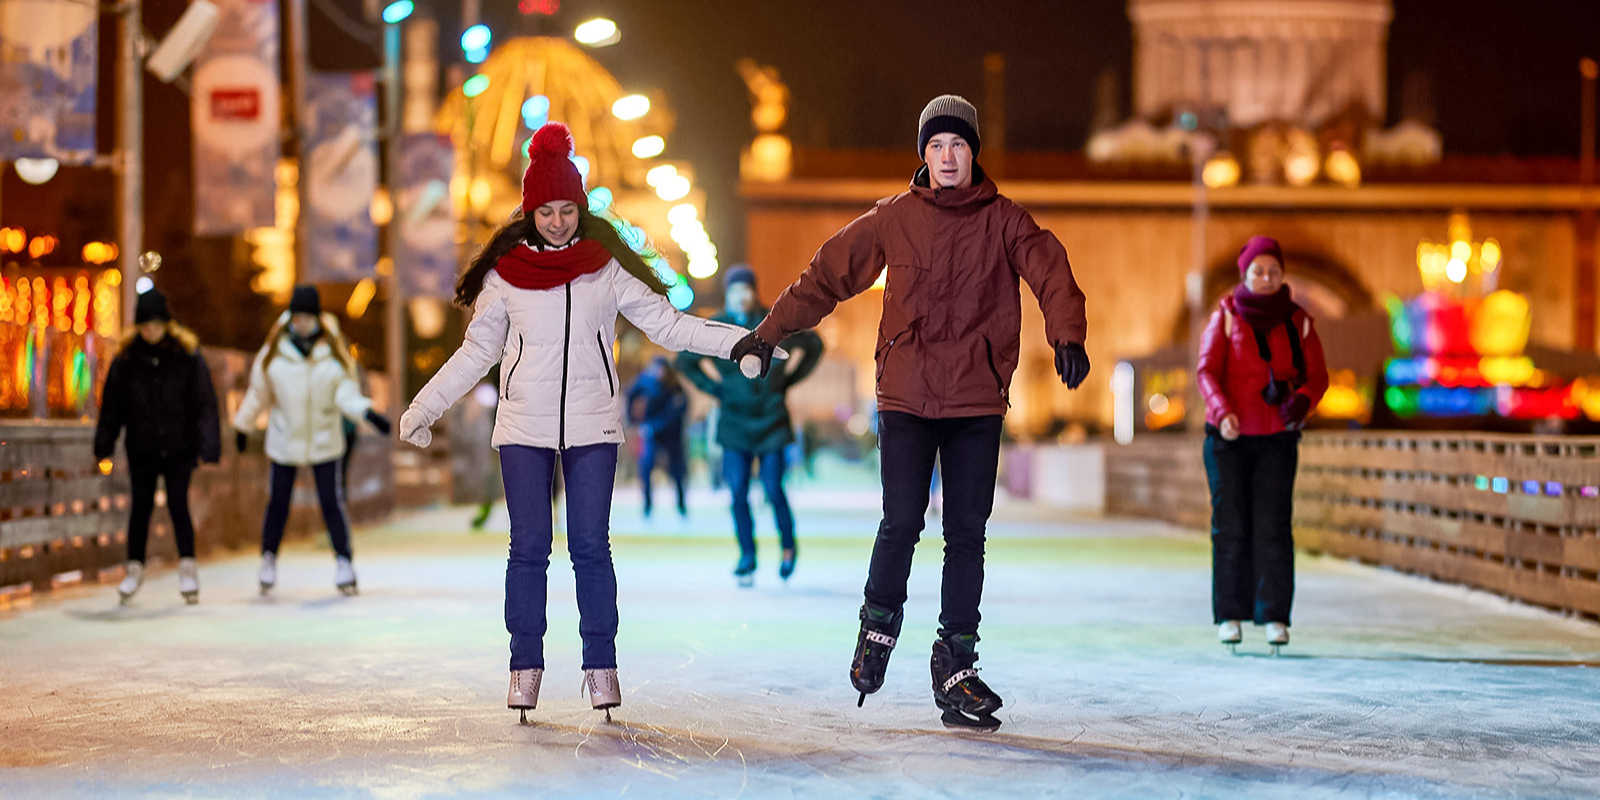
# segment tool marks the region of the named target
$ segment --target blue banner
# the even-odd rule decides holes
[[[377,230],[369,214],[378,179],[378,162],[376,150],[376,83],[371,72],[339,73],[311,73],[307,82],[306,159],[299,179],[308,181],[309,211],[307,227],[309,262],[301,267],[299,282],[354,282],[373,275],[377,254]]]
[[[91,163],[95,155],[96,67],[99,10],[95,4],[66,0],[0,3],[0,160],[50,157],[67,164]]]
[[[455,162],[455,153],[449,136],[430,133],[404,135],[400,143],[399,182],[396,220],[401,240],[396,262],[405,296],[451,299],[458,260],[456,237],[457,224],[449,188]]]
[[[275,0],[213,0],[221,11],[217,29],[195,62],[191,93],[191,117],[194,133],[195,235],[233,235],[249,229],[275,225],[275,169],[279,155],[280,89],[278,78],[278,14]]]

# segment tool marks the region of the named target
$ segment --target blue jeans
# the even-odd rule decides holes
[[[320,506],[333,549],[338,557],[351,558],[350,534],[343,490],[341,461],[335,460],[311,466]],[[270,470],[270,494],[263,523],[262,552],[277,555],[291,512],[292,493],[299,467],[272,462]]]
[[[510,670],[544,668],[543,638],[548,626],[546,612],[549,559],[553,541],[552,494],[558,450],[506,444],[499,449],[511,525],[510,546],[506,576],[505,620],[511,639]],[[616,444],[601,444],[560,450],[559,459],[567,497],[568,547],[575,575],[584,669],[616,668],[615,638],[618,630],[617,585],[609,544],[609,519],[618,453]]]
[[[742,554],[754,555],[756,548],[754,537],[754,522],[748,495],[753,465],[759,460],[759,476],[769,501],[773,506],[782,549],[795,549],[794,519],[783,485],[785,467],[784,452],[779,450],[758,456],[745,451],[725,450],[723,461],[724,478],[732,493],[732,508],[737,540]]]
[[[667,471],[675,485],[677,505],[680,514],[686,514],[686,490],[687,466],[684,442],[681,435],[676,439],[658,440],[646,437],[639,460],[639,470],[644,502],[643,512],[648,516],[653,510],[652,478],[659,459],[665,457]]]

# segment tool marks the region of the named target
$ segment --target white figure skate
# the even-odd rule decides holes
[[[527,724],[526,711],[536,709],[543,669],[527,669],[525,670],[515,670],[511,672],[507,701],[508,708],[519,710],[521,715],[521,724]]]
[[[1242,626],[1239,620],[1226,620],[1218,625],[1218,638],[1220,643],[1228,647],[1231,653],[1237,655],[1237,647],[1242,641]]]
[[[610,710],[623,704],[616,669],[584,669],[584,690],[588,693],[593,709],[605,711],[607,723],[611,722]]]
[[[358,593],[357,580],[350,558],[338,557],[336,561],[336,587],[344,596],[354,596]]]
[[[124,579],[118,585],[120,604],[125,605],[129,604],[142,585],[144,577],[144,564],[137,561],[129,561],[126,566]]]
[[[1280,655],[1281,648],[1289,644],[1290,638],[1289,627],[1285,624],[1278,622],[1268,622],[1267,627],[1267,641],[1271,648],[1273,657]]]
[[[194,605],[198,603],[198,595],[199,587],[196,561],[192,558],[181,558],[178,565],[180,593],[187,604]]]
[[[261,565],[258,572],[258,579],[261,597],[269,595],[276,582],[276,553],[263,553]]]

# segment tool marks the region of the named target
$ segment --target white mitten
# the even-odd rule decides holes
[[[747,378],[754,379],[760,375],[761,361],[757,355],[747,355],[740,360],[740,370]],[[789,354],[783,347],[775,347],[773,353],[773,360],[783,360],[789,358]]]
[[[408,408],[401,417],[400,424],[400,436],[402,440],[419,448],[426,448],[431,444],[432,436],[430,427],[421,411],[414,408]]]

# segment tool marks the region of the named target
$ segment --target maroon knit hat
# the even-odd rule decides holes
[[[1258,235],[1250,238],[1240,251],[1237,262],[1241,274],[1247,271],[1251,262],[1257,257],[1263,255],[1270,255],[1276,258],[1281,266],[1286,266],[1280,245],[1275,239],[1265,236]]]
[[[583,208],[588,204],[582,178],[575,164],[570,160],[575,146],[570,130],[562,123],[550,122],[538,129],[530,140],[528,146],[530,161],[522,181],[522,209],[524,214],[530,214],[541,205],[558,200],[568,200]]]

